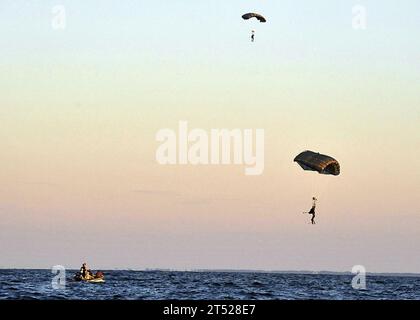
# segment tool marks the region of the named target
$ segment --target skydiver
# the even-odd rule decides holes
[[[252,30],[251,41],[254,42],[255,36],[255,32],[256,31]]]
[[[315,217],[316,213],[315,215],[316,203],[317,199],[314,197],[312,199],[312,206],[309,212],[307,213],[311,215],[312,215],[311,222],[312,225],[316,224],[315,221]]]

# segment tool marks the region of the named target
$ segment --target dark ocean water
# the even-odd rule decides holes
[[[142,299],[146,300],[177,299],[217,299],[262,300],[289,299],[333,299],[337,300],[380,299],[411,299],[420,300],[420,277],[386,276],[367,275],[367,290],[356,290],[351,287],[352,275],[289,274],[279,273],[223,272],[186,272],[152,271],[105,271],[106,282],[98,284],[76,282],[72,280],[73,271],[67,272],[65,289],[53,289],[51,282],[53,275],[50,270],[0,270],[0,299]]]

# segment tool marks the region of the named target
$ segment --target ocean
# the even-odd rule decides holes
[[[106,283],[84,283],[72,281],[75,271],[67,271],[65,288],[54,289],[52,282],[53,275],[50,270],[4,269],[0,272],[0,299],[31,299],[50,300],[57,299],[78,300],[82,299],[93,300],[123,299],[158,300],[174,299],[179,300],[306,300],[318,299],[339,300],[420,300],[420,276],[366,275],[366,290],[356,290],[351,286],[353,275],[331,274],[270,273],[258,272],[201,272],[157,271],[104,271]]]

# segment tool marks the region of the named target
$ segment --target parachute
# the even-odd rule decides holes
[[[329,156],[314,152],[310,151],[304,151],[298,155],[294,158],[294,162],[296,162],[305,170],[316,171],[321,174],[338,176],[340,173],[340,165],[338,161],[333,158]]]
[[[247,13],[242,16],[242,17],[244,20],[248,20],[249,19],[254,18],[258,19],[261,23],[265,23],[267,21],[262,15],[255,13]]]

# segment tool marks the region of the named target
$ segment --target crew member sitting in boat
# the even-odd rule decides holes
[[[82,279],[88,280],[94,278],[93,274],[90,269],[89,270],[86,263],[83,263],[82,268],[81,266],[80,272]]]

